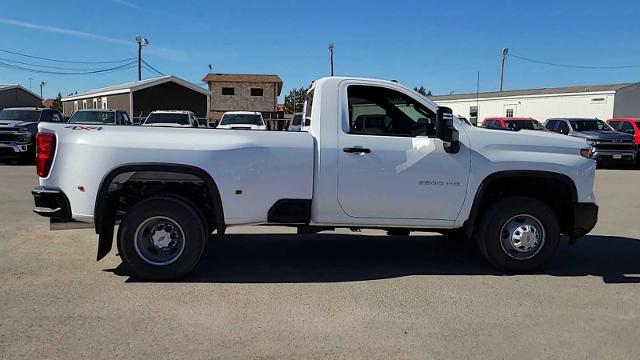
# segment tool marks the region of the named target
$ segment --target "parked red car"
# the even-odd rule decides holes
[[[638,148],[638,155],[640,155],[640,118],[613,118],[606,121],[614,130],[634,135],[635,143]],[[636,157],[637,161],[640,162],[640,158]]]
[[[481,126],[488,128],[497,128],[519,130],[525,129],[528,130],[535,130],[546,131],[543,125],[538,121],[534,119],[530,118],[502,117],[491,117],[489,118],[485,118]]]

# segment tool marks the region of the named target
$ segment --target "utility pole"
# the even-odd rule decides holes
[[[141,58],[142,51],[142,47],[148,45],[149,43],[148,39],[144,38],[140,35],[137,35],[135,39],[137,44],[138,44],[138,81],[140,81],[142,76],[142,56]]]
[[[45,81],[41,81],[40,84],[40,97],[43,98],[43,88],[46,84],[46,82]]]
[[[503,48],[502,53],[501,65],[500,86],[500,92],[504,91],[503,90],[504,74],[504,67],[506,58],[508,55],[509,49],[507,48]]]
[[[333,42],[331,42],[328,44],[328,48],[330,52],[330,76],[334,76],[334,62],[333,58],[334,52],[334,46]]]
[[[33,78],[29,77],[28,80],[29,78],[29,91],[32,91],[32,82]]]

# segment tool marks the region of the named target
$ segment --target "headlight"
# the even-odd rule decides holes
[[[580,149],[580,155],[583,157],[587,158],[591,158],[592,149],[590,148],[582,148],[584,149]]]
[[[19,137],[20,141],[27,141],[31,138],[32,134],[28,131],[24,132],[26,133],[21,133]]]

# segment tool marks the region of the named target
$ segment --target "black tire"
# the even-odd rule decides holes
[[[187,202],[173,196],[154,196],[138,203],[128,210],[119,227],[117,242],[118,250],[122,260],[128,267],[134,276],[145,280],[160,281],[174,280],[189,274],[198,263],[206,245],[207,233],[206,226],[197,210]],[[163,251],[155,248],[151,241],[151,236],[144,236],[158,227],[167,226],[167,224],[176,230],[171,233],[170,240],[176,232],[177,244],[170,248],[171,252],[167,251],[165,262],[161,257],[153,259],[153,251],[160,255]],[[151,230],[147,227],[155,221],[161,223]]]
[[[511,273],[522,273],[531,272],[549,264],[556,254],[560,240],[560,227],[556,216],[550,208],[540,201],[529,197],[517,196],[500,200],[486,211],[481,220],[477,239],[479,249],[482,255],[492,266],[501,271]],[[513,236],[503,236],[510,233],[507,228],[520,221],[524,221],[523,225],[530,221],[536,227],[542,227],[535,230],[538,235],[541,229],[543,241],[538,241],[539,245],[528,252],[520,252],[509,246],[509,240]],[[523,245],[520,251],[528,249]]]
[[[402,229],[390,228],[392,229],[387,229],[387,235],[392,236],[409,236],[410,234],[410,230],[406,229]]]

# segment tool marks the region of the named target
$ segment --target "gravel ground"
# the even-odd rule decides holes
[[[276,227],[233,227],[222,242],[210,243],[195,273],[179,283],[143,283],[130,279],[114,251],[102,262],[95,262],[97,238],[92,229],[49,232],[47,220],[33,214],[30,190],[38,182],[32,167],[0,165],[0,270],[0,358],[91,358],[282,359],[293,358],[316,359],[452,359],[487,358],[491,359],[592,358],[637,359],[640,352],[640,170],[597,170],[596,193],[601,207],[600,220],[593,232],[574,246],[564,245],[554,265],[544,274],[502,277],[479,259],[475,252],[433,233],[397,239],[372,230],[357,234],[343,231],[296,237],[291,229]]]

